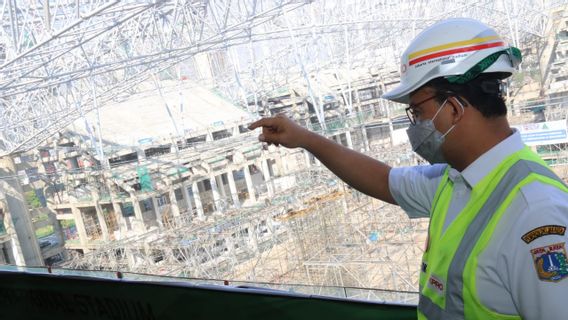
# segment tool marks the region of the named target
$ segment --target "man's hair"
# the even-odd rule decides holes
[[[444,78],[437,78],[430,81],[424,86],[433,89],[437,96],[436,98],[440,104],[449,97],[455,96],[463,103],[460,97],[466,99],[468,103],[478,110],[486,118],[493,118],[503,116],[507,114],[507,108],[503,97],[502,82],[503,75],[492,73],[490,74],[482,74],[476,78],[464,84],[459,84],[451,83]]]

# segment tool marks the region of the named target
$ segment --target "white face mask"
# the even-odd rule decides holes
[[[441,146],[444,141],[446,136],[452,131],[455,126],[455,124],[443,134],[436,129],[433,122],[434,120],[447,103],[447,99],[446,99],[436,113],[432,119],[422,120],[423,121],[417,120],[415,124],[410,126],[407,130],[407,134],[409,138],[413,151],[432,164],[437,163],[447,163],[441,150]],[[463,106],[461,105],[463,111]]]

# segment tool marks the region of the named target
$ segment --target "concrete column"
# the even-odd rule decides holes
[[[220,195],[216,179],[216,177],[212,175],[210,177],[210,181],[211,189],[213,197],[215,209],[215,211],[220,211]]]
[[[351,89],[353,90],[349,93],[351,96],[351,97],[350,101],[352,101],[353,95],[354,92],[355,94],[355,101],[358,106],[361,106],[361,102],[359,94],[359,91],[356,89]]]
[[[169,194],[170,204],[171,211],[173,216],[176,217],[180,216],[180,212],[179,207],[175,194],[175,190],[173,186],[171,184],[169,188]]]
[[[369,141],[368,142],[368,137],[365,125],[362,125],[361,128],[362,136],[364,147],[364,151],[366,152],[370,150]]]
[[[126,249],[125,247],[125,253],[127,258],[128,266],[130,269],[134,269],[136,265],[136,259],[132,251],[132,249]]]
[[[11,263],[9,257],[5,257],[5,255],[4,254],[0,254],[0,265],[12,264]],[[0,252],[4,252],[4,248],[6,245],[6,243],[0,243]],[[8,248],[6,248],[6,251],[8,251]]]
[[[90,251],[87,247],[87,241],[88,243],[87,235],[82,215],[80,211],[80,209],[73,205],[71,208],[73,216],[75,221],[75,225],[79,236],[80,243],[83,248],[84,253],[86,253]]]
[[[184,199],[186,203],[188,213],[192,216],[193,214],[193,209],[190,194],[188,189],[189,185],[187,183],[183,183],[182,186],[182,192]]]
[[[55,212],[49,212],[48,213],[49,224],[50,223],[54,228],[54,233],[56,236],[59,243],[59,244],[63,245],[65,243],[64,234],[61,225],[59,220],[58,222]]]
[[[230,236],[225,237],[225,246],[226,244],[228,254],[234,259],[236,259],[234,246],[235,246],[233,237],[229,235]]]
[[[268,166],[268,159],[264,158],[266,159],[261,159],[261,165],[265,182],[267,187],[269,197],[273,197],[274,195],[274,189],[273,182],[271,178],[270,173]]]
[[[338,143],[338,144],[342,144],[339,135],[331,135],[330,137],[330,141],[331,140]]]
[[[278,155],[275,159],[275,161],[276,167],[278,172],[277,173],[278,176],[282,176],[285,174],[284,171],[283,161],[282,159],[283,157],[281,153],[279,152],[278,151]]]
[[[146,160],[145,151],[142,149],[136,149],[137,156],[138,160],[139,163]]]
[[[216,176],[216,180],[218,188],[219,188],[220,194],[222,199],[226,199],[227,198],[227,194],[223,183],[222,174]]]
[[[119,224],[119,230],[120,232],[127,231],[128,229],[125,217],[124,218],[123,213],[121,208],[120,203],[113,201],[112,204],[115,217],[115,218]]]
[[[258,251],[258,242],[257,238],[256,231],[253,224],[249,224],[247,225],[248,229],[248,237],[249,243],[253,249],[254,251]]]
[[[22,251],[22,249],[17,238],[17,235],[13,229],[13,225],[11,230],[10,233],[11,236],[10,241],[10,248],[12,249],[10,252],[12,260],[13,261],[14,261],[17,266],[24,266],[26,265],[24,257]]]
[[[276,224],[272,215],[268,215],[266,221],[266,225],[270,234],[274,234],[276,230],[275,226]]]
[[[154,210],[156,217],[156,221],[160,227],[163,227],[163,219],[161,211],[158,204],[157,197],[155,196],[153,196],[151,197],[152,201]]]
[[[101,228],[101,229],[103,236],[103,240],[107,241],[110,239],[109,234],[108,225],[107,227],[106,221],[104,217],[104,214],[100,205],[97,200],[97,202],[95,202],[95,206],[97,217],[98,222]]]
[[[233,170],[228,170],[227,173],[230,191],[232,200],[233,200],[234,207],[239,208],[241,207],[240,201],[238,197],[238,192],[236,186],[236,185],[233,174]]]
[[[348,148],[353,149],[353,145],[351,133],[348,129],[345,133]]]
[[[196,206],[197,215],[199,219],[203,219],[204,217],[204,213],[202,203],[199,192],[198,184],[196,180],[194,183],[193,181],[192,188],[193,196]]]
[[[99,225],[100,226],[104,241],[108,241],[110,239],[109,234],[108,226],[107,226],[103,211],[101,206],[100,205],[99,200],[99,196],[96,192],[92,194],[93,196],[97,218]]]
[[[317,167],[321,167],[322,165],[322,164],[316,157],[315,160],[315,164]]]
[[[135,215],[136,220],[138,220],[142,229],[142,231],[146,231],[146,227],[140,204],[136,196],[132,193],[130,199],[131,203],[132,203]]]
[[[312,167],[311,166],[311,155],[308,151],[304,150],[303,152],[305,156],[307,167],[308,168]]]
[[[390,107],[390,103],[387,103],[386,106],[387,115],[388,119],[389,131],[390,142],[390,146],[393,146],[394,137],[393,136],[394,132],[394,128],[391,115]],[[380,102],[384,101],[382,100],[384,99],[379,99]]]
[[[14,257],[20,260],[20,265],[35,266],[42,266],[44,264],[40,249],[35,235],[35,231],[25,199],[24,193],[19,180],[16,167],[11,156],[5,156],[0,158],[0,199],[3,211],[7,219],[13,227],[11,235],[15,247],[19,248],[18,254]]]
[[[254,187],[252,181],[249,165],[248,164],[244,166],[244,170],[245,178],[247,189],[248,195],[249,193],[249,198],[252,202],[256,202],[257,201],[255,192]]]
[[[8,259],[10,263],[13,263],[19,266],[25,266],[26,262],[18,239],[18,235],[11,217],[8,213],[4,217],[3,222],[6,230],[6,234],[10,237],[10,244],[6,242],[7,249],[12,249],[7,251],[9,255]],[[0,199],[0,208],[3,212],[1,213],[8,212],[6,203],[5,199]],[[0,198],[4,196],[3,194],[0,194]]]
[[[206,137],[206,141],[209,142],[214,141],[214,139],[211,131],[209,130],[208,129]]]
[[[111,201],[115,218],[118,224],[119,236],[121,236],[123,231],[125,232],[125,231],[129,230],[129,223],[127,223],[127,219],[123,215],[121,206],[119,202],[117,202],[117,199],[120,199],[120,196],[116,196],[118,195],[112,190],[114,189],[110,181],[105,179],[106,185],[110,193]]]

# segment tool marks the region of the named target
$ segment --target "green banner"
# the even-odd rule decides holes
[[[151,177],[147,168],[143,166],[139,166],[141,167],[137,167],[137,171],[138,177],[142,192],[150,192],[154,190],[153,188],[152,181]]]

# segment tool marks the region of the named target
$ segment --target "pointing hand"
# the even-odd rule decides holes
[[[297,124],[283,114],[279,114],[275,116],[261,119],[249,125],[248,127],[251,131],[262,126],[262,132],[259,136],[259,141],[270,143],[268,144],[282,145],[289,148],[303,147],[310,132],[310,131]]]

